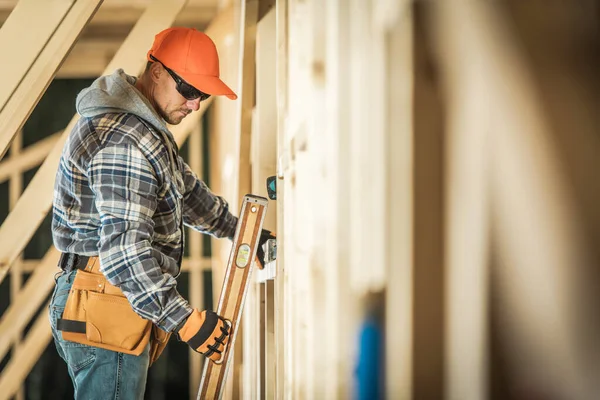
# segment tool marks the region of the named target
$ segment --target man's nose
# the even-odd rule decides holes
[[[188,100],[187,103],[186,103],[189,108],[194,111],[198,111],[200,107],[200,103],[201,101],[199,97],[198,99],[192,100]]]

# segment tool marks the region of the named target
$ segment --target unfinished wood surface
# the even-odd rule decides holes
[[[256,36],[256,104],[252,118],[251,151],[252,193],[267,198],[266,178],[276,174],[276,129],[277,119],[275,83],[275,43],[276,39],[275,28],[275,9],[273,8],[258,22]],[[256,281],[248,299],[249,303],[253,303],[253,307],[244,314],[244,324],[254,327],[245,331],[244,340],[244,357],[245,395],[261,398],[275,398],[275,375],[276,367],[273,318],[273,295],[273,290],[267,292],[267,287],[273,288],[273,276],[269,276],[269,281]],[[266,229],[276,232],[276,203],[271,202],[271,207],[267,211],[264,224]],[[255,378],[248,378],[253,374]]]
[[[15,208],[8,216],[0,228],[0,243],[4,243],[0,250],[0,282],[3,280],[12,263],[22,251],[51,207],[55,176],[63,146],[68,135],[78,119],[77,114],[72,119],[48,156],[24,192]],[[150,5],[129,35],[104,73],[109,74],[120,67],[132,74],[138,74],[143,68],[146,61],[145,56],[147,49],[151,47],[155,34],[161,30],[169,27],[185,2],[184,0],[176,1],[160,0]]]
[[[75,2],[47,42],[20,82],[19,86],[13,93],[0,112],[0,156],[4,155],[16,132],[22,127],[50,83],[57,70],[83,29],[86,24],[100,5],[103,0],[80,0]],[[22,21],[28,21],[24,15]],[[13,52],[19,53],[20,49]],[[25,26],[31,26],[29,22]],[[1,51],[7,51],[3,47]],[[45,2],[53,4],[55,2]],[[16,36],[22,37],[27,35]]]
[[[274,288],[275,338],[276,362],[277,366],[275,379],[276,381],[275,398],[283,399],[286,392],[288,367],[285,361],[291,350],[286,344],[285,328],[286,324],[284,319],[286,307],[286,275],[284,231],[285,232],[283,207],[285,203],[285,192],[282,180],[283,176],[280,161],[285,149],[285,127],[287,108],[287,65],[288,43],[288,12],[287,1],[281,1],[276,4],[276,70],[275,77],[276,81],[277,133],[277,154],[278,158],[277,175],[277,225],[279,233],[277,265],[279,277],[275,282]]]
[[[388,192],[386,207],[386,214],[389,220],[386,230],[386,254],[387,274],[385,328],[385,343],[386,353],[395,355],[385,359],[386,387],[385,397],[389,399],[411,399],[413,374],[412,367],[412,330],[406,328],[412,325],[413,315],[413,250],[414,246],[413,229],[413,197],[411,189],[414,185],[413,142],[413,25],[412,4],[407,2],[396,13],[395,18],[391,12],[384,13],[382,18],[391,18],[392,23],[388,27],[386,78],[389,87],[395,89],[386,91],[387,107],[386,142],[387,152],[385,163]]]
[[[444,203],[444,137],[445,133],[444,118],[444,105],[441,98],[441,79],[433,53],[430,31],[427,29],[430,3],[415,3],[413,11],[413,25],[414,45],[413,49],[414,93],[413,123],[414,128],[413,145],[414,152],[413,199],[413,286],[413,357],[412,361],[413,375],[413,398],[435,399],[444,397],[444,352],[445,247],[444,242],[445,222]]]
[[[23,173],[41,164],[52,149],[63,131],[61,131],[38,141],[35,143],[20,151],[18,157],[11,156],[4,159],[0,162],[0,183],[6,181],[15,173]]]
[[[239,144],[237,166],[238,196],[241,197],[250,192],[251,188],[251,175],[250,150],[252,123],[252,114],[255,101],[256,67],[255,63],[256,57],[256,27],[258,20],[258,12],[259,0],[242,0],[240,35],[240,47],[238,63],[239,83],[240,89],[238,93],[238,122],[238,132],[239,136],[238,141]]]
[[[489,364],[488,355],[488,313],[489,209],[488,203],[489,155],[494,151],[489,147],[492,124],[491,113],[494,108],[493,104],[483,99],[492,99],[488,94],[494,91],[489,87],[489,79],[486,75],[490,65],[478,45],[482,32],[472,22],[474,18],[472,11],[476,8],[474,4],[466,6],[439,7],[437,15],[439,19],[432,20],[433,30],[443,57],[439,61],[445,96],[446,127],[445,146],[445,178],[448,183],[445,190],[447,223],[445,227],[446,261],[445,312],[446,316],[445,357],[446,397],[450,399],[489,398],[488,383]]]
[[[190,167],[197,175],[201,180],[203,176],[202,165],[203,165],[202,126],[200,121],[195,128],[191,131],[188,143],[189,155],[189,159],[188,163]],[[204,271],[208,269],[209,265],[204,268],[194,268],[189,271],[189,302],[192,307],[202,310],[206,308],[204,301],[204,282],[203,277]],[[204,357],[190,348],[189,353],[189,386],[190,400],[196,399],[196,392],[199,385]],[[188,239],[189,253],[189,257],[192,262],[201,263],[203,256],[203,242],[202,234],[188,227]]]
[[[265,389],[263,379],[264,359],[261,355],[264,346],[263,335],[261,335],[263,322],[261,317],[262,301],[261,291],[262,281],[259,280],[262,271],[255,267],[248,290],[241,324],[243,328],[240,333],[240,344],[236,350],[239,359],[243,360],[239,365],[241,369],[240,378],[243,383],[241,396],[247,399],[260,398],[264,398],[260,392]],[[252,121],[252,151],[254,148],[254,142],[257,136],[256,115],[257,111],[255,107],[253,114]],[[256,164],[253,163],[252,170],[252,175],[254,175]],[[254,190],[255,181],[253,180],[251,193],[255,193]],[[255,161],[253,157],[251,161]]]
[[[57,267],[59,257],[59,253],[55,248],[50,249],[42,260],[40,260],[32,274],[18,294],[11,302],[9,307],[2,316],[0,323],[0,359],[5,356],[10,346],[11,340],[16,334],[21,332],[29,322],[42,303],[47,297],[49,292],[54,288],[54,275],[59,271]]]
[[[21,83],[23,79],[54,33],[74,4],[74,0],[60,0],[40,2],[36,0],[23,0],[18,3],[0,29],[0,48],[4,54],[11,54],[11,62],[2,62],[2,69],[3,83],[0,87],[0,110],[2,110],[8,100]]]
[[[0,377],[0,394],[6,398],[10,398],[17,392],[32,368],[39,359],[40,356],[46,348],[52,336],[50,325],[48,321],[48,316],[47,312],[42,312],[36,320],[23,342],[19,352],[15,354],[4,368]],[[43,308],[47,309],[48,305]]]
[[[210,108],[210,122],[208,132],[209,175],[211,190],[227,199],[231,210],[239,209],[240,201],[234,176],[237,172],[234,162],[237,152],[236,148],[237,122],[235,117],[237,110],[237,100],[233,101],[223,96],[214,97],[213,104]],[[220,72],[220,77],[234,92],[239,93],[238,77],[239,35],[240,16],[239,7],[229,6],[229,13],[221,18],[221,23],[227,33],[223,35],[215,42],[219,50]],[[217,304],[220,284],[223,280],[231,243],[229,241],[212,238],[211,243],[211,255],[213,259],[212,275],[213,287],[213,303]]]
[[[10,289],[10,299],[11,303],[15,301],[21,289],[23,277],[22,270],[22,254],[15,262],[15,264],[11,270]],[[10,177],[9,186],[9,212],[15,205],[22,192],[23,184],[23,176],[22,172],[18,170],[14,170]],[[22,147],[23,132],[19,130],[12,143],[10,149],[10,159],[19,158]],[[14,339],[12,350],[16,355],[20,350],[22,331],[18,329],[14,334]],[[22,384],[15,397],[15,400],[23,400],[25,395],[25,389]]]
[[[241,19],[240,30],[238,68],[239,83],[237,119],[238,128],[236,133],[237,151],[237,157],[236,161],[237,173],[235,177],[237,183],[238,199],[251,192],[251,174],[250,151],[252,124],[252,115],[255,99],[256,68],[255,63],[256,56],[255,52],[256,44],[256,25],[258,21],[259,0],[242,0],[240,15]],[[243,373],[242,369],[243,363],[243,341],[239,340],[232,364],[233,376],[231,380],[233,398],[240,398],[245,390],[243,386]]]
[[[490,185],[493,198],[494,268],[498,325],[502,327],[502,360],[505,375],[503,384],[517,397],[525,397],[529,393],[547,393],[554,398],[595,399],[600,391],[598,341],[600,336],[598,320],[598,197],[600,186],[595,178],[600,152],[598,109],[599,101],[598,14],[595,2],[564,2],[542,3],[509,1],[504,9],[497,3],[477,2],[467,9],[463,4],[454,11],[469,14],[469,23],[480,34],[470,38],[486,67],[484,79],[489,85],[488,93],[493,92]]]

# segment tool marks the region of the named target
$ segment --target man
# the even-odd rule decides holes
[[[139,355],[82,343],[117,343],[103,340],[121,329],[99,328],[95,340],[90,329],[96,329],[93,322],[68,320],[64,311],[78,299],[69,299],[73,283],[87,266],[95,265],[103,280],[99,287],[111,287],[126,299],[138,318],[149,321],[164,332],[172,332],[196,350],[216,361],[227,343],[229,333],[227,324],[213,312],[194,310],[176,290],[176,278],[179,274],[183,252],[183,224],[220,238],[233,238],[238,218],[232,215],[225,200],[213,194],[194,174],[177,153],[177,146],[166,124],[177,125],[211,95],[224,95],[231,99],[238,97],[219,77],[218,55],[213,41],[202,32],[186,28],[170,28],[159,33],[147,55],[148,65],[140,78],[131,77],[121,70],[97,80],[77,96],[77,110],[81,117],[66,142],[56,178],[52,228],[54,244],[63,254],[61,261],[62,274],[58,277],[50,308],[50,319],[57,350],[67,364],[77,399],[142,398],[151,355],[148,344]],[[69,331],[81,333],[86,339],[79,343],[65,339]],[[260,245],[270,236],[262,234]],[[104,314],[114,312],[107,308],[100,311]]]

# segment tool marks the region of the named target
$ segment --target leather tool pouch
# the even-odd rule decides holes
[[[137,356],[142,353],[150,341],[154,325],[136,314],[120,289],[110,284],[99,270],[99,262],[96,256],[89,259],[85,270],[78,269],[73,284],[67,300],[62,318],[58,322],[58,329],[62,331],[63,339],[65,340]],[[168,341],[168,334],[163,332],[167,337],[160,340],[154,340],[150,349],[152,362],[156,359]],[[156,350],[151,349],[157,345],[162,346],[156,358],[152,357]]]
[[[166,346],[171,335],[171,333],[168,333],[159,328],[155,324],[152,327],[152,338],[150,350],[150,364],[154,363],[159,357],[162,353]]]

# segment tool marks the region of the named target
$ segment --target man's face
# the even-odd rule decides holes
[[[176,84],[174,80],[166,70],[158,63],[154,63],[153,68],[161,69],[154,75],[158,79],[154,79],[155,85],[152,95],[156,105],[157,111],[166,122],[172,125],[177,125],[189,114],[193,111],[199,110],[200,106],[200,98],[193,100],[188,100],[181,95],[177,90]]]

